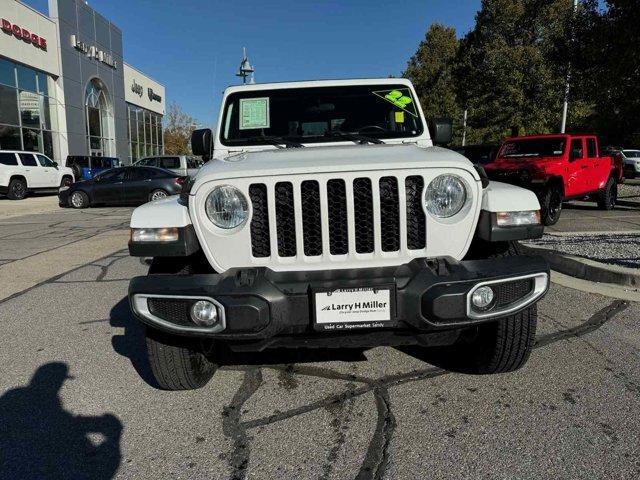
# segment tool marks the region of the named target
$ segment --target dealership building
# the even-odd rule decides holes
[[[123,61],[123,35],[120,29],[81,0],[49,0],[49,17],[16,0],[0,0],[0,149],[18,149],[42,152],[61,164],[70,155],[91,155],[119,157],[125,164],[147,155],[163,154],[162,118],[165,112],[165,91],[162,85]]]

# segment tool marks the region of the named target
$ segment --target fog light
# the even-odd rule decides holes
[[[494,292],[492,288],[488,286],[482,286],[474,290],[472,294],[472,303],[474,307],[480,310],[485,310],[489,309],[492,305],[495,297]]]
[[[193,304],[191,308],[191,317],[194,322],[195,323],[200,326],[209,327],[218,322],[218,314],[216,306],[211,301],[201,300]]]

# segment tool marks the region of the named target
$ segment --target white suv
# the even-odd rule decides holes
[[[30,191],[49,191],[57,193],[58,189],[63,186],[68,186],[73,183],[73,171],[69,168],[60,166],[45,155],[35,152],[4,150],[0,152],[0,194],[6,195],[9,199],[16,200],[23,199]]]
[[[232,352],[260,351],[270,348],[365,348],[378,346],[409,345],[426,349],[422,357],[439,366],[468,373],[497,373],[515,370],[525,363],[534,344],[537,317],[536,304],[549,286],[549,267],[542,258],[518,255],[518,241],[543,235],[538,198],[532,191],[487,179],[485,173],[460,154],[432,145],[451,142],[451,123],[434,120],[431,136],[412,84],[404,78],[277,83],[231,87],[225,91],[216,133],[208,129],[196,130],[192,137],[193,154],[213,158],[183,185],[181,195],[143,205],[132,213],[129,249],[132,256],[153,257],[148,275],[132,279],[128,296],[135,315],[146,325],[147,354],[158,386],[172,390],[202,387]]]
[[[623,166],[626,178],[634,178],[640,176],[640,150],[624,149],[626,150],[622,150],[623,160]]]

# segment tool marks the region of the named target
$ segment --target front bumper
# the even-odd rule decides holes
[[[60,188],[58,192],[59,206],[62,207],[68,207],[69,205],[70,188]]]
[[[132,279],[129,289],[129,297],[133,312],[141,321],[155,328],[178,334],[225,340],[233,348],[239,350],[258,350],[278,346],[337,346],[354,345],[371,346],[393,344],[423,343],[428,335],[436,336],[516,313],[538,301],[548,291],[549,267],[541,257],[518,256],[498,259],[459,262],[447,257],[432,259],[416,259],[402,266],[364,269],[302,272],[275,272],[266,268],[231,269],[223,274],[173,275],[149,275]],[[378,289],[389,289],[390,317],[388,321],[350,323],[329,331],[317,322],[314,303],[318,292],[371,287]],[[208,328],[199,327],[191,321],[189,313],[192,304],[201,299],[208,299],[218,305],[221,314],[218,324]],[[471,291],[481,284],[490,284],[496,293],[496,304],[491,311],[479,312],[471,304]]]

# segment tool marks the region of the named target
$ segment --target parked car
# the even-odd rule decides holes
[[[607,157],[611,157],[616,164],[622,165],[623,175],[619,183],[623,183],[625,179],[624,170],[623,155],[621,149],[612,146],[608,146],[600,149],[600,156]]]
[[[22,199],[30,192],[57,192],[59,188],[70,185],[73,181],[73,172],[68,168],[60,166],[44,154],[25,151],[4,150],[0,152],[0,194],[6,195],[9,199],[16,200]]]
[[[635,178],[640,176],[640,150],[636,149],[622,149],[621,152],[625,175],[628,178]]]
[[[494,144],[480,144],[476,145],[470,145],[455,147],[451,149],[463,155],[475,164],[484,165],[493,161],[495,158],[499,146]]]
[[[615,207],[618,183],[623,180],[622,163],[614,157],[600,155],[597,136],[591,135],[567,135],[560,134],[509,138],[503,143],[495,160],[483,167],[491,180],[502,181],[530,189],[537,194],[541,205],[544,225],[554,225],[560,217],[563,201],[588,197],[597,201],[599,208],[609,210]]]
[[[180,193],[185,178],[169,171],[153,167],[138,167],[128,166],[111,169],[97,174],[93,179],[81,181],[60,189],[59,196],[59,205],[63,207],[84,208],[97,205],[139,205],[151,201],[159,200]]]
[[[137,166],[151,166],[166,169],[183,176],[194,176],[197,172],[204,162],[201,160],[193,157],[182,155],[179,156],[163,155],[142,158],[133,164]]]
[[[92,156],[68,156],[66,160],[66,166],[73,170],[75,181],[85,180],[89,180],[99,173],[105,170],[121,166],[120,158],[114,157]]]
[[[162,388],[173,390],[198,388],[205,385],[228,354],[276,348],[364,348],[382,345],[412,345],[438,366],[468,373],[485,374],[517,370],[526,362],[533,347],[537,317],[535,303],[545,294],[549,283],[548,264],[539,257],[520,256],[513,241],[542,236],[538,200],[531,191],[497,182],[484,182],[476,168],[465,156],[432,145],[451,141],[451,122],[434,119],[431,136],[410,80],[387,78],[262,84],[227,88],[224,95],[217,132],[196,129],[192,137],[193,154],[216,158],[187,180],[181,195],[138,207],[131,216],[130,255],[153,258],[148,275],[134,278],[129,285],[129,301],[136,316],[145,324],[146,350],[155,379]]]

